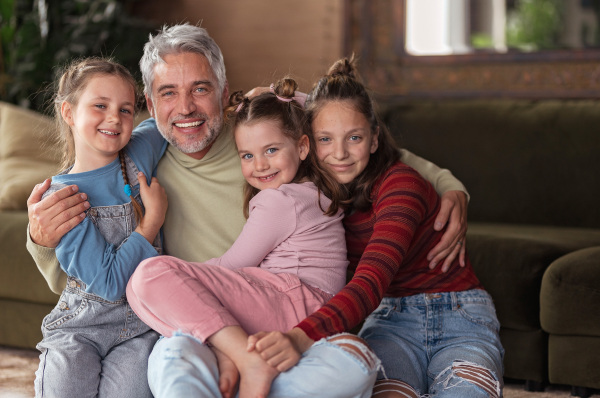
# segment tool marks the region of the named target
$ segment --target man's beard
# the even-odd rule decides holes
[[[220,115],[211,119],[210,120],[206,114],[191,114],[184,117],[179,117],[169,121],[167,126],[162,126],[157,122],[159,130],[167,142],[183,153],[190,154],[200,152],[213,143],[220,133],[223,125],[223,119]],[[175,135],[173,133],[173,124],[179,120],[188,119],[192,119],[196,118],[205,120],[206,130],[207,133],[200,138],[190,137],[191,139],[184,142],[178,142]]]

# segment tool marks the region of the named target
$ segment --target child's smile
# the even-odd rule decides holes
[[[62,109],[63,117],[72,128],[75,145],[76,158],[71,173],[88,171],[105,166],[117,158],[119,152],[129,141],[133,128],[134,105],[135,101],[134,90],[130,83],[119,77],[99,74],[92,77],[83,91],[76,106],[65,102]]]
[[[296,142],[282,132],[280,123],[272,120],[265,120],[250,124],[241,124],[235,128],[235,137],[242,168],[242,173],[249,184],[260,190],[271,188],[275,189],[284,184],[290,183],[295,177],[301,162],[305,159],[308,153],[308,137],[304,136],[300,141]]]

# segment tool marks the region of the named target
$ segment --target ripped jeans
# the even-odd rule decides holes
[[[502,379],[504,350],[501,345],[498,332],[500,326],[496,316],[491,296],[481,288],[460,292],[421,294],[399,298],[384,298],[381,304],[366,320],[359,334],[370,346],[381,360],[384,370],[378,377],[400,380],[412,386],[419,395],[429,394],[436,397],[500,397],[503,385]],[[481,381],[487,390],[460,377],[460,369],[467,369],[472,366],[486,368],[494,378]]]
[[[364,354],[363,359],[351,354],[336,344],[329,341],[332,337],[315,342],[302,356],[298,364],[274,378],[268,398],[321,397],[336,398],[369,398],[381,363],[363,343],[353,345]],[[171,338],[162,337],[156,344],[150,356],[148,367],[148,381],[155,398],[176,397],[190,397],[219,398],[217,360],[211,349],[190,335],[175,333]],[[348,343],[339,339],[336,343]]]

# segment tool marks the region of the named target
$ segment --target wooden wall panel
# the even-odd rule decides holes
[[[255,1],[221,0],[148,0],[136,12],[137,14],[155,21],[157,25],[183,22],[198,23],[207,30],[220,46],[224,54],[230,87],[233,90],[247,90],[258,85],[265,85],[287,74],[291,74],[300,83],[301,89],[308,90],[316,79],[325,72],[330,64],[341,56],[344,50],[345,8],[345,0],[305,0],[301,1],[285,0],[259,0]]]
[[[389,103],[418,98],[461,98],[484,97],[545,98],[600,98],[600,50],[579,50],[549,51],[534,53],[521,53],[513,51],[506,53],[481,52],[472,54],[445,56],[409,56],[404,51],[405,0],[353,0],[349,9],[349,31],[347,47],[354,49],[361,57],[361,72],[368,85],[376,94],[380,103]]]

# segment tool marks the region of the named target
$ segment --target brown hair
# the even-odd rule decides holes
[[[233,120],[234,131],[237,126],[245,124],[253,124],[257,122],[266,120],[275,121],[280,124],[283,134],[297,142],[305,135],[309,138],[309,152],[306,159],[302,162],[292,182],[295,183],[305,179],[314,183],[319,191],[331,199],[331,203],[327,210],[322,209],[326,215],[334,215],[343,204],[347,196],[345,190],[328,171],[321,166],[316,156],[314,139],[310,133],[310,129],[307,123],[303,106],[293,99],[298,86],[294,79],[284,78],[273,85],[272,91],[261,94],[251,99],[243,96],[241,91],[233,93],[230,97],[229,106],[226,111]],[[244,189],[244,216],[248,218],[249,202],[259,191],[246,182]]]
[[[75,159],[75,147],[73,135],[70,127],[63,118],[61,112],[62,103],[67,102],[74,107],[78,104],[79,98],[91,79],[96,76],[116,76],[121,78],[127,83],[131,84],[136,102],[138,98],[138,92],[135,80],[128,69],[109,58],[93,57],[79,59],[72,62],[64,68],[63,72],[57,83],[57,87],[54,97],[54,106],[55,120],[60,141],[63,147],[62,169],[64,170],[72,166]],[[131,200],[134,208],[136,220],[138,224],[142,216],[142,209],[140,204],[130,195]],[[125,185],[129,185],[129,181],[126,173],[124,156],[121,149],[119,153],[122,173]]]
[[[371,192],[373,185],[380,175],[401,158],[398,148],[387,128],[381,123],[376,113],[373,100],[359,77],[354,56],[349,59],[344,58],[337,61],[331,66],[326,76],[322,77],[314,86],[306,101],[306,114],[308,123],[311,127],[315,118],[325,105],[330,102],[345,102],[349,104],[358,112],[364,115],[370,126],[372,135],[378,131],[378,148],[369,158],[369,162],[363,171],[351,182],[346,185],[351,197],[350,202],[351,208],[362,211],[367,210],[372,206]]]

